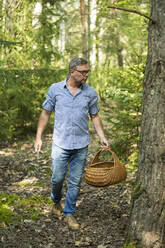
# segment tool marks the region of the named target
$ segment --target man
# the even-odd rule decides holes
[[[62,215],[63,212],[64,221],[68,223],[69,227],[75,230],[79,228],[79,225],[73,215],[76,209],[76,203],[79,194],[81,181],[84,170],[86,158],[88,150],[89,138],[88,128],[89,114],[100,139],[103,149],[109,148],[109,144],[104,134],[102,123],[98,114],[99,110],[98,102],[98,97],[94,89],[86,84],[90,70],[87,61],[81,58],[75,58],[70,61],[69,66],[69,75],[64,81],[57,83],[51,85],[46,96],[46,100],[43,104],[43,110],[39,119],[35,144],[35,152],[40,152],[42,144],[41,136],[47,124],[52,111],[55,110],[54,129],[52,147],[52,167],[51,190],[51,199],[54,201],[53,212],[58,215]],[[66,173],[68,162],[69,164],[68,187],[65,200],[64,208],[63,210],[61,200],[62,196],[62,188]]]

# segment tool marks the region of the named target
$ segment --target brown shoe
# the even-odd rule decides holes
[[[78,230],[79,229],[79,225],[76,220],[73,216],[74,215],[72,215],[64,217],[64,221],[67,223],[70,228],[74,230]]]
[[[63,201],[59,201],[61,202],[55,203],[53,204],[52,211],[55,215],[62,216],[64,206],[64,202]]]

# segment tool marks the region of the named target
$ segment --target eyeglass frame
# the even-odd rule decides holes
[[[90,72],[92,71],[90,70],[86,71],[82,70],[83,71],[74,69],[74,71],[76,71],[80,73],[80,74],[84,76]]]

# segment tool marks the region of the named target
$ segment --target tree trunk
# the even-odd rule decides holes
[[[116,38],[116,42],[117,48],[116,46],[117,55],[117,59],[119,68],[122,67],[123,67],[123,60],[122,49],[123,51],[122,46],[120,41],[120,37],[119,33],[117,33]]]
[[[117,60],[119,68],[122,67],[123,67],[123,59],[122,50],[123,50],[120,40],[120,35],[118,29],[119,28],[115,28],[115,32],[116,34],[114,38],[115,44],[116,46]],[[116,9],[113,9],[113,15],[115,18],[115,19],[117,18],[117,14]],[[115,4],[117,1],[118,0],[112,0],[112,4]]]
[[[96,50],[95,37],[96,21],[97,14],[96,5],[97,4],[96,0],[91,0],[90,4],[91,10],[90,14],[91,18],[90,28],[91,34],[91,52],[90,56],[91,66],[95,67],[93,66],[95,66],[96,58]]]
[[[154,24],[150,21],[149,26],[148,53],[145,73],[143,106],[140,143],[139,162],[139,168],[135,185],[132,194],[132,204],[129,229],[128,235],[130,242],[137,241],[137,247],[150,248],[165,248],[165,13],[165,1],[159,0],[151,0],[151,16],[156,20],[156,24]]]
[[[98,68],[99,64],[99,43],[98,45],[99,36],[100,26],[99,28],[98,14],[96,17],[96,26],[95,35],[96,49],[96,65]]]
[[[14,22],[13,24],[14,16],[14,7],[16,3],[14,2],[16,1],[11,1],[8,0],[4,1],[4,6],[6,14],[5,19],[5,31],[9,32],[12,37],[13,39],[14,37],[13,38],[14,35]]]
[[[88,54],[87,52],[88,56],[88,62],[90,66],[90,58],[91,44],[91,28],[90,27],[91,23],[91,19],[90,15],[91,11],[91,0],[88,0],[88,9],[87,7],[88,11],[88,20],[87,18],[88,24]]]
[[[86,33],[86,29],[85,14],[85,2],[84,0],[80,0],[80,8],[81,16],[82,32],[82,53],[84,58],[87,59],[88,55],[87,54],[87,44]]]
[[[123,67],[123,59],[122,52],[122,48],[118,48],[117,51],[117,52],[118,66],[121,67]]]

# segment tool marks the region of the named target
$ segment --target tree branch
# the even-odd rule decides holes
[[[112,6],[108,6],[108,8],[116,9],[125,11],[137,14],[146,18],[150,20],[150,22],[151,20],[154,25],[156,22],[153,18],[148,16],[145,14],[138,11],[132,9],[128,9],[120,7]]]

